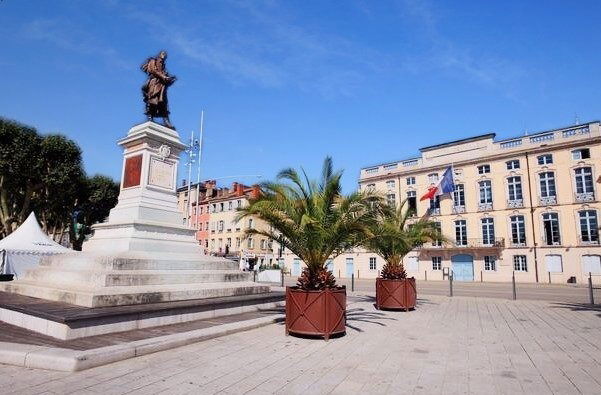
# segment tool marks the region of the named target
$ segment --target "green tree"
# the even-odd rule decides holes
[[[86,180],[85,194],[81,199],[82,204],[80,206],[83,212],[84,219],[84,223],[89,226],[102,221],[107,217],[111,209],[116,206],[120,189],[119,184],[109,177],[101,175],[96,175]]]
[[[41,150],[42,138],[35,129],[11,120],[0,118],[0,222],[2,226],[2,231],[5,236],[9,234],[25,220],[30,211],[31,202],[35,194],[42,187],[41,164]]]
[[[290,168],[282,170],[277,177],[280,182],[270,182],[262,184],[261,193],[257,198],[251,200],[247,206],[240,209],[239,219],[249,216],[257,216],[272,226],[270,230],[247,229],[247,237],[258,234],[277,240],[301,259],[307,266],[297,281],[300,288],[308,290],[322,289],[336,286],[335,278],[325,267],[326,260],[332,258],[360,244],[369,233],[369,225],[375,220],[377,207],[381,204],[381,198],[370,193],[358,192],[343,196],[341,192],[341,171],[333,171],[331,158],[327,157],[323,164],[321,182],[310,181],[303,169],[302,178],[296,170]]]
[[[377,220],[371,224],[369,237],[364,239],[363,246],[367,249],[381,256],[386,262],[381,273],[382,277],[388,279],[402,279],[407,277],[401,259],[410,251],[426,242],[443,241],[443,237],[440,232],[437,223],[425,218],[415,219],[413,211],[405,208],[406,200],[397,208],[389,206],[385,209],[381,210]]]

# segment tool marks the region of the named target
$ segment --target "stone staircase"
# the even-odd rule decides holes
[[[15,281],[7,283],[0,283],[0,290],[33,297],[63,302],[88,307],[100,307],[199,299],[268,293],[269,287],[252,282],[252,273],[240,271],[236,262],[214,257],[192,254],[163,253],[158,254],[135,252],[114,255],[97,255],[89,253],[76,253],[44,257],[38,267],[27,271],[23,277]]]

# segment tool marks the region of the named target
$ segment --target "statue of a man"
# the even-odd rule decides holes
[[[167,94],[167,88],[175,82],[176,77],[168,74],[165,68],[165,63],[167,56],[166,51],[162,51],[155,57],[150,57],[141,67],[142,71],[148,74],[148,79],[142,87],[143,98],[146,106],[145,113],[149,121],[154,121],[154,117],[161,117],[164,121],[164,125],[175,130],[169,119],[169,114]]]

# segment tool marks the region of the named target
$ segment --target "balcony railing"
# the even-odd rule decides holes
[[[504,238],[495,238],[490,240],[486,240],[479,238],[469,238],[458,241],[454,241],[438,243],[426,243],[417,248],[422,249],[459,249],[468,248],[475,249],[498,248],[504,248],[505,244]]]
[[[453,206],[453,213],[456,214],[465,213],[466,211],[466,210],[465,206]]]
[[[515,199],[513,200],[508,200],[507,203],[507,207],[510,208],[524,208],[523,199]]]
[[[594,192],[587,192],[583,193],[577,193],[575,194],[575,198],[576,202],[591,202],[595,200]]]
[[[557,197],[555,196],[548,196],[546,197],[540,197],[540,204],[544,206],[552,205],[556,205],[557,203]]]
[[[440,215],[440,208],[429,208],[428,211],[428,215]]]
[[[562,134],[564,138],[570,137],[578,135],[582,135],[589,134],[590,130],[588,126],[584,126],[579,128],[571,129],[563,131]]]
[[[478,211],[489,211],[493,209],[493,203],[491,202],[487,203],[479,203],[478,206]]]

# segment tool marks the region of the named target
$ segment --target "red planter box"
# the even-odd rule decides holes
[[[403,310],[407,311],[415,308],[417,297],[415,277],[402,280],[392,280],[380,278],[376,278],[376,308],[380,309]]]
[[[286,334],[293,334],[319,336],[327,340],[333,335],[340,334],[344,334],[346,330],[346,286],[334,289],[328,289],[317,291],[307,291],[294,287],[286,287]]]

